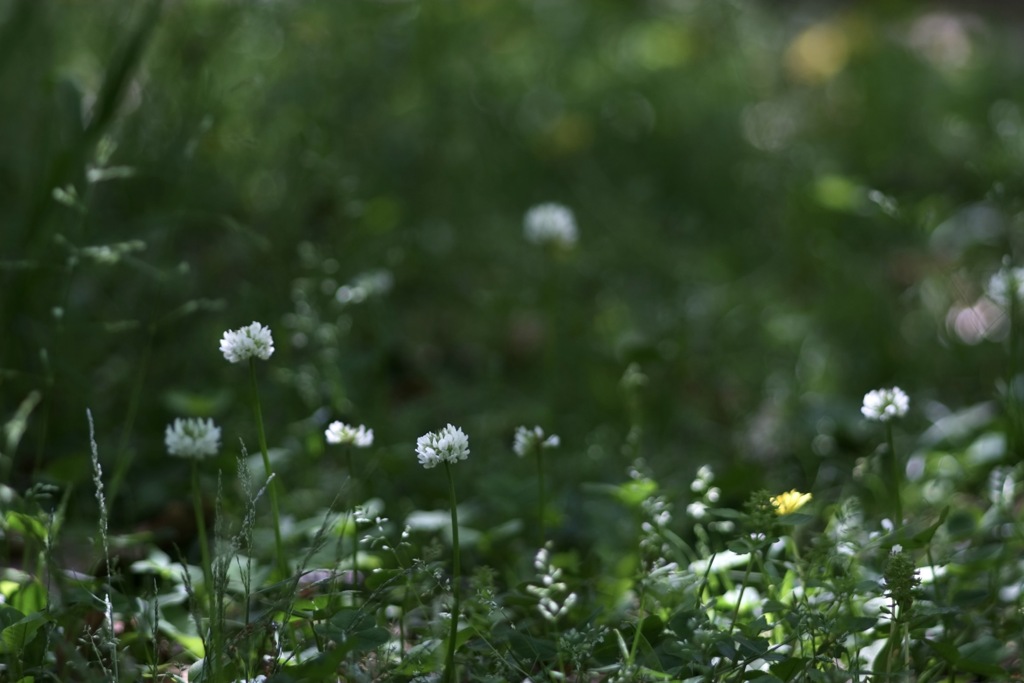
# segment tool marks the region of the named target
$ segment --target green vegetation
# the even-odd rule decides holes
[[[946,12],[912,4],[790,5],[749,0],[444,2],[0,0],[0,681],[165,681],[974,681],[1024,678],[1024,526],[1020,520],[1024,466],[1021,304],[1024,299],[1024,112],[1016,90],[1024,74],[1021,16]]]

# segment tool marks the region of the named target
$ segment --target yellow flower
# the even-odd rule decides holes
[[[774,506],[777,515],[785,515],[797,511],[812,499],[812,493],[802,493],[794,489],[790,491],[771,498],[771,501]]]

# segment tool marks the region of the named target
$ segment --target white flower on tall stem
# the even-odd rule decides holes
[[[205,587],[208,592],[208,607],[212,619],[214,612],[214,605],[212,575],[212,567],[206,533],[206,525],[199,479],[199,463],[202,459],[215,456],[219,450],[221,429],[215,425],[212,419],[178,418],[165,429],[165,444],[169,455],[191,459],[191,481],[194,512],[202,565]]]
[[[257,383],[255,364],[256,359],[268,360],[275,350],[270,328],[255,321],[249,325],[235,330],[227,330],[220,341],[220,349],[226,360],[232,363],[248,361],[252,398],[252,404],[257,430],[261,455],[267,477],[271,477],[272,473]],[[289,575],[290,571],[284,549],[281,529],[278,496],[279,481],[273,478],[269,483],[269,494],[274,525],[275,548],[279,574],[283,577]]]
[[[555,203],[544,203],[535,206],[528,210],[524,218],[524,236],[530,242],[536,244],[546,244],[550,243],[565,247],[571,247],[575,245],[578,239],[578,233],[575,218],[572,211],[566,206]]]
[[[889,389],[879,389],[868,392],[864,397],[861,411],[865,418],[876,421],[886,422],[896,417],[903,417],[909,410],[909,396],[897,386]]]
[[[325,436],[328,443],[350,445],[360,448],[365,448],[371,446],[374,440],[374,435],[373,430],[365,427],[365,425],[352,426],[339,421],[333,421],[325,431]]]
[[[352,453],[353,448],[366,448],[372,445],[374,440],[373,430],[367,428],[363,425],[354,426],[338,421],[333,421],[324,432],[328,444],[343,445],[349,475],[350,493],[354,494],[356,483],[354,472]],[[358,543],[353,532],[351,563],[354,578],[358,572]],[[355,514],[355,525],[360,523],[360,516]]]
[[[901,497],[901,488],[905,473],[905,469],[896,453],[891,419],[904,416],[909,410],[909,396],[898,387],[869,391],[864,397],[861,411],[865,418],[883,423],[885,427],[892,493],[893,517],[897,526],[903,524],[903,513]]]
[[[451,513],[452,548],[453,571],[452,578],[452,604],[450,626],[442,682],[451,683],[455,680],[455,666],[454,659],[457,646],[457,635],[460,611],[460,596],[461,568],[458,513],[454,482],[450,466],[461,460],[467,459],[470,453],[468,437],[462,430],[450,424],[438,432],[429,432],[418,438],[416,448],[417,457],[421,465],[429,469],[443,463],[448,482]]]
[[[541,547],[546,542],[545,515],[546,506],[545,475],[542,454],[543,450],[557,448],[560,444],[560,439],[558,435],[545,436],[544,430],[537,425],[531,429],[521,425],[516,430],[514,436],[513,451],[521,458],[531,453],[536,457],[538,497],[538,515],[537,526]]]
[[[165,428],[165,443],[168,453],[173,456],[200,459],[217,455],[220,443],[221,429],[215,425],[212,419],[205,420],[194,418],[179,418]]]
[[[545,437],[545,432],[539,425],[531,429],[524,426],[521,426],[516,429],[514,436],[513,450],[517,456],[524,457],[528,454],[546,449],[550,449],[557,448],[560,444],[560,436],[553,434]]]
[[[468,436],[459,428],[449,424],[438,432],[428,432],[417,440],[416,451],[419,463],[425,468],[432,468],[443,462],[454,464],[461,460],[467,459],[470,453]]]
[[[252,358],[267,360],[275,351],[270,328],[254,321],[254,322],[237,330],[229,330],[224,333],[220,343],[220,349],[226,360],[232,363],[236,363]]]

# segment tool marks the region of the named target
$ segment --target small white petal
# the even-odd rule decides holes
[[[173,456],[197,458],[214,457],[218,452],[221,432],[220,428],[216,427],[212,419],[205,420],[194,418],[178,418],[172,424],[167,426],[165,433],[165,443],[168,453]]]

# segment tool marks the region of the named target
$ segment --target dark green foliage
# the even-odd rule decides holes
[[[1021,590],[1019,502],[1024,448],[1019,307],[985,295],[994,272],[1021,262],[1024,112],[1015,91],[1024,71],[1019,15],[955,14],[922,6],[724,1],[303,2],[0,0],[0,598],[0,680],[168,679],[191,666],[191,679],[410,680],[443,667],[453,589],[464,597],[455,660],[464,680],[843,680],[914,675],[923,681],[1020,674]],[[277,351],[257,372],[268,450],[259,449],[248,375],[217,352],[220,335],[257,319],[272,328]],[[472,457],[452,470],[460,495],[457,534],[451,533],[446,479],[416,465],[415,438],[451,421],[471,436]],[[190,490],[189,464],[165,455],[164,427],[178,416],[212,417],[223,430],[222,446]],[[567,249],[524,240],[524,212],[546,201],[573,209],[580,241]],[[897,384],[912,396],[911,413],[888,433],[857,413],[865,390]],[[335,418],[373,428],[374,447],[345,453],[322,436]],[[97,530],[86,408],[93,414],[111,528]],[[519,459],[511,451],[514,428],[539,424],[562,445]],[[261,490],[266,460],[280,492],[282,558]],[[191,497],[208,526],[216,575],[180,569],[201,562]],[[815,494],[808,506],[779,517],[770,498],[791,488]],[[452,584],[449,560],[453,537],[460,539],[465,578]]]

